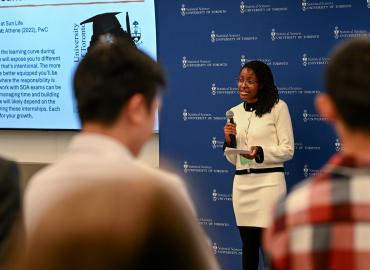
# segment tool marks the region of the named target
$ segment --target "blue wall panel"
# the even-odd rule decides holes
[[[293,123],[296,151],[293,160],[286,163],[286,177],[288,189],[304,178],[316,174],[329,157],[341,147],[333,130],[315,111],[313,101],[316,94],[323,91],[323,71],[328,60],[328,54],[335,45],[345,39],[358,36],[370,36],[370,1],[362,0],[351,1],[347,0],[327,1],[310,0],[294,1],[252,0],[248,1],[212,0],[197,1],[193,0],[172,1],[156,0],[158,50],[159,60],[166,68],[170,82],[160,117],[160,157],[161,167],[169,168],[182,175],[187,182],[198,209],[200,222],[211,238],[213,243],[214,251],[224,269],[241,269],[241,245],[235,223],[231,200],[232,181],[234,169],[223,157],[222,146],[226,110],[240,102],[237,91],[235,80],[244,61],[259,59],[270,65],[280,92],[280,97],[288,103]]]

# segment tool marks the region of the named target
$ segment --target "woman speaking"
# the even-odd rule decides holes
[[[225,151],[225,156],[236,168],[233,185],[233,206],[237,224],[243,244],[243,269],[253,270],[258,269],[260,243],[263,228],[267,227],[270,217],[271,208],[279,197],[286,193],[286,188],[283,163],[293,157],[294,149],[294,141],[291,121],[287,104],[279,98],[278,91],[275,85],[271,69],[261,61],[249,61],[242,67],[237,81],[239,94],[242,102],[229,110],[226,114],[233,116],[233,121],[228,121],[224,127],[225,141],[226,147],[233,147],[239,150],[249,150],[244,153],[236,153]]]

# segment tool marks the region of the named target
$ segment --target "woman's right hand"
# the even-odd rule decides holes
[[[225,141],[227,145],[230,145],[231,140],[230,138],[230,134],[232,134],[236,136],[237,132],[236,131],[236,124],[228,123],[226,123],[224,127],[224,131]]]

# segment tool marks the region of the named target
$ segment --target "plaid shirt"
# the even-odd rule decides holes
[[[306,270],[316,270],[320,269],[335,270],[370,269],[370,162],[364,162],[360,163],[352,158],[336,154],[323,169],[319,175],[300,184],[285,198],[280,201],[275,209],[273,221],[264,236],[264,245],[271,258],[272,270],[289,270],[293,269]]]

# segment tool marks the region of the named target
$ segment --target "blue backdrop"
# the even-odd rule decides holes
[[[295,155],[292,161],[286,163],[286,177],[288,189],[304,178],[314,175],[333,153],[342,147],[331,127],[322,120],[313,107],[314,96],[323,90],[323,72],[328,60],[328,54],[334,45],[348,38],[362,36],[370,36],[370,0],[344,0],[330,1],[308,0],[297,1],[251,0],[244,1],[228,0],[194,0],[172,1],[156,0],[158,51],[159,60],[166,68],[170,82],[160,117],[160,160],[162,168],[170,166],[186,180],[199,212],[199,221],[212,239],[214,251],[224,270],[241,269],[241,244],[235,222],[231,200],[232,181],[234,169],[223,156],[223,127],[225,123],[225,110],[241,102],[237,93],[236,79],[242,64],[246,61],[256,59],[262,60],[272,68],[281,99],[287,101],[292,119],[295,138]]]

